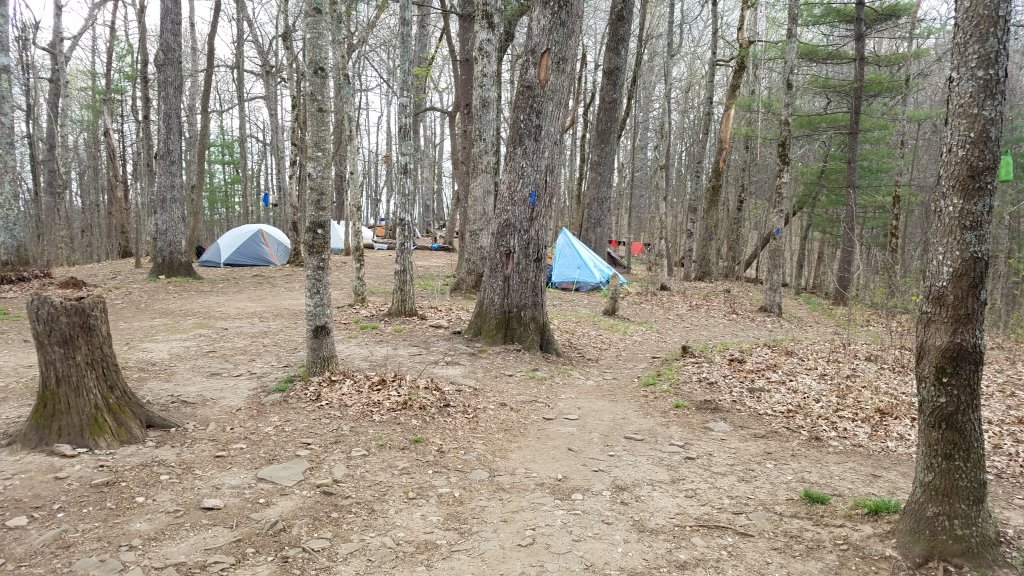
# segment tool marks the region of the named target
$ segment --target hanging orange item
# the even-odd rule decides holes
[[[637,241],[633,241],[630,245],[630,251],[633,256],[639,256],[643,251],[643,246],[642,242]]]

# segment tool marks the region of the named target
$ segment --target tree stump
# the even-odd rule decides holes
[[[148,409],[128,386],[120,370],[113,348],[105,300],[101,295],[81,294],[58,297],[34,292],[27,304],[28,317],[37,353],[39,369],[39,383],[36,401],[24,427],[17,437],[17,443],[26,448],[37,448],[60,443],[95,449],[110,449],[146,440],[146,427],[173,428],[178,424]]]
[[[608,294],[608,300],[605,307],[602,312],[603,316],[613,317],[617,314],[619,303],[619,291],[620,281],[617,273],[612,275],[609,281]]]

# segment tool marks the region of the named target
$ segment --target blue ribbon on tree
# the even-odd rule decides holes
[[[536,205],[537,198],[538,192],[536,189],[531,189],[529,193],[529,205],[532,207]]]

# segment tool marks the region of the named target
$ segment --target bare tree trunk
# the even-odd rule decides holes
[[[239,187],[241,198],[242,221],[248,223],[253,221],[252,210],[252,201],[250,185],[250,164],[249,160],[247,107],[245,89],[245,67],[244,20],[242,16],[244,0],[236,0],[235,5],[234,70],[235,94],[237,113],[239,152]]]
[[[470,172],[470,185],[465,203],[464,235],[460,247],[461,257],[451,292],[468,294],[478,292],[483,278],[486,255],[490,247],[495,193],[497,188],[497,134],[499,103],[496,98],[496,88],[499,76],[497,47],[498,25],[498,0],[477,0],[474,24],[474,83],[472,94],[473,127]]]
[[[666,25],[666,51],[663,72],[664,85],[663,90],[664,107],[662,113],[661,134],[659,138],[663,156],[658,169],[660,183],[658,211],[658,247],[656,252],[659,263],[659,290],[666,291],[671,290],[671,264],[669,252],[669,225],[668,206],[671,187],[672,135],[672,68],[674,57],[673,43],[675,24],[675,1],[668,3],[668,17]]]
[[[118,365],[113,348],[105,300],[100,295],[79,295],[59,297],[36,293],[30,297],[27,307],[30,325],[39,361],[39,385],[36,400],[25,426],[18,435],[16,443],[27,448],[48,447],[58,443],[97,449],[112,449],[146,440],[146,427],[173,428],[178,424],[148,409],[127,385]]]
[[[710,52],[707,75],[705,81],[702,112],[699,135],[694,145],[693,159],[690,163],[690,175],[684,207],[685,245],[680,260],[681,265],[690,269],[686,277],[693,278],[694,274],[692,263],[695,244],[699,245],[706,240],[694,236],[694,230],[696,226],[695,207],[698,192],[702,189],[704,180],[706,157],[714,108],[715,84],[716,80],[719,32],[719,7],[718,0],[710,0],[711,12]]]
[[[411,220],[413,188],[413,160],[414,148],[412,138],[412,27],[411,0],[400,0],[399,32],[400,36],[400,54],[398,108],[398,168],[399,176],[395,223],[396,233],[396,250],[394,272],[394,283],[391,306],[388,312],[389,316],[408,317],[417,315],[415,303],[412,246],[413,237]]]
[[[188,238],[186,247],[190,249],[197,244],[199,237],[199,230],[203,222],[204,191],[206,176],[206,158],[209,141],[210,125],[210,99],[212,87],[214,67],[215,45],[221,7],[221,0],[213,0],[213,5],[211,21],[206,43],[205,66],[199,103],[199,126],[195,146],[195,169],[194,178],[191,183],[191,213],[188,223]]]
[[[151,116],[152,110],[152,99],[149,70],[150,65],[146,16],[147,0],[137,0],[136,7],[136,21],[139,35],[138,44],[138,71],[140,98],[140,140],[142,162],[143,196],[150,205],[155,205],[154,193],[156,173],[154,162],[154,153]],[[137,237],[141,237],[141,232],[137,229],[142,227],[141,210],[136,214],[137,232]],[[141,252],[141,239],[137,238],[136,254]],[[151,236],[148,244],[152,245],[156,236]],[[154,257],[155,251],[150,249],[150,256]]]
[[[12,62],[10,51],[10,11],[9,0],[0,0],[0,270],[16,265],[21,257],[24,249],[22,233],[16,155],[17,144],[14,123],[13,105]]]
[[[770,314],[781,317],[782,313],[782,290],[784,255],[784,237],[782,233],[785,216],[788,211],[791,157],[792,118],[795,98],[794,75],[796,64],[798,40],[797,36],[800,5],[800,0],[788,0],[785,57],[783,74],[784,88],[777,157],[779,166],[772,198],[772,210],[769,225],[772,234],[768,249],[764,287],[764,298],[761,310]]]
[[[911,87],[916,25],[921,2],[916,0],[910,18],[906,49],[907,58],[905,63],[903,88],[900,99],[900,122],[898,132],[898,143],[896,165],[896,174],[893,187],[887,250],[883,263],[883,272],[887,285],[889,300],[894,301],[899,295],[899,258],[900,226],[902,206],[902,187],[906,171],[905,162],[908,145],[907,138],[909,129],[908,110]]]
[[[161,192],[156,197],[155,243],[156,247],[153,264],[149,277],[180,277],[195,278],[199,277],[186,253],[185,240],[185,196],[182,167],[182,125],[181,108],[183,88],[182,76],[181,9],[180,0],[160,0],[160,24],[159,45],[155,59],[158,87],[158,107],[159,137],[157,151],[156,189]]]
[[[550,225],[549,219],[556,189],[549,186],[553,171],[559,169],[555,160],[567,113],[566,107],[573,81],[577,47],[582,27],[582,3],[572,0],[536,0],[531,12],[516,91],[510,115],[511,122],[504,173],[499,190],[491,255],[487,261],[482,289],[466,334],[492,344],[518,343],[526,350],[558,353],[558,346],[550,327],[545,307],[546,250]]]
[[[804,276],[809,240],[817,203],[824,189],[824,179],[828,164],[829,146],[826,141],[821,166],[815,184],[805,221],[801,231],[797,256],[793,278],[794,293],[798,295],[807,288],[813,289],[812,281],[804,281]]]
[[[735,106],[747,67],[752,39],[746,35],[746,19],[751,8],[754,4],[753,0],[742,0],[741,8],[736,33],[738,49],[726,94],[717,143],[717,147],[709,181],[703,198],[693,278],[699,281],[707,281],[714,280],[718,273],[718,256],[722,239],[719,236],[721,195],[730,145]]]
[[[866,0],[855,0],[854,42],[855,46],[854,63],[854,73],[851,97],[850,118],[847,141],[846,192],[846,202],[842,224],[842,241],[836,279],[836,285],[832,295],[832,302],[837,305],[847,306],[849,298],[849,291],[853,282],[853,271],[857,242],[857,207],[859,163],[859,143],[861,114],[864,90],[866,37],[865,28],[865,13]]]
[[[623,95],[635,0],[612,0],[608,20],[608,33],[604,54],[599,101],[595,117],[594,144],[590,152],[583,212],[583,222],[580,239],[598,255],[604,259],[611,234],[612,198],[614,193],[615,160],[619,142],[618,129],[622,113]]]
[[[113,1],[104,75],[104,91],[102,101],[102,111],[111,199],[114,213],[111,224],[114,229],[113,238],[118,258],[131,257],[133,252],[130,234],[129,217],[126,201],[127,194],[126,175],[122,173],[117,144],[114,134],[113,120],[110,105],[112,95],[112,71],[114,52],[114,45],[116,41],[116,24],[118,0]]]
[[[980,570],[1004,566],[996,523],[987,504],[988,489],[981,407],[981,383],[985,352],[984,330],[992,219],[1006,92],[1010,15],[1010,0],[986,2],[957,1],[951,53],[945,141],[939,167],[939,178],[928,224],[934,238],[917,329],[915,373],[918,397],[918,443],[913,488],[896,529],[898,548],[919,564],[935,560],[963,563]]]
[[[335,370],[338,366],[333,329],[330,277],[330,238],[331,226],[329,206],[331,199],[333,146],[329,132],[331,128],[330,63],[330,16],[326,0],[306,0],[304,17],[305,31],[305,68],[309,74],[306,80],[305,110],[307,115],[308,182],[309,188],[307,226],[305,236],[306,310],[306,370],[310,376],[317,376]]]

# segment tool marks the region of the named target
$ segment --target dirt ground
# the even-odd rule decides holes
[[[469,319],[473,301],[448,298],[445,285],[455,266],[455,254],[415,253],[419,319],[389,321],[383,314],[390,299],[393,252],[368,252],[370,307],[350,308],[350,262],[341,256],[333,259],[336,340],[343,366],[355,372],[395,372],[438,382],[450,399],[435,411],[398,410],[391,413],[315,398],[300,378],[304,349],[302,269],[202,269],[203,282],[149,281],[128,260],[57,271],[95,283],[108,301],[115,350],[130,385],[158,410],[183,424],[176,430],[152,433],[147,444],[69,458],[38,452],[0,449],[0,570],[18,574],[116,574],[173,576],[216,572],[248,575],[455,574],[504,575],[571,574],[802,575],[911,574],[893,553],[892,516],[868,517],[852,504],[859,497],[886,495],[905,500],[912,479],[913,457],[792,432],[767,416],[739,408],[677,360],[682,346],[714,355],[717,346],[862,340],[900,347],[876,325],[865,321],[852,332],[849,320],[790,297],[782,321],[756,313],[760,287],[745,284],[677,284],[673,293],[657,293],[639,274],[625,292],[620,319],[602,318],[603,295],[549,291],[549,311],[564,354],[559,358],[527,354],[512,347],[486,349],[456,333]],[[11,434],[26,417],[34,398],[38,370],[21,291],[0,292],[0,436]],[[1019,477],[993,478],[992,499],[1010,555],[1017,553],[1024,531],[1024,496]],[[256,478],[258,470],[298,459],[309,464],[302,480],[290,487]],[[830,506],[811,506],[798,496],[808,486],[833,495]],[[1020,370],[1020,348],[1009,345],[995,354]],[[219,509],[201,509],[207,499],[219,500]]]

